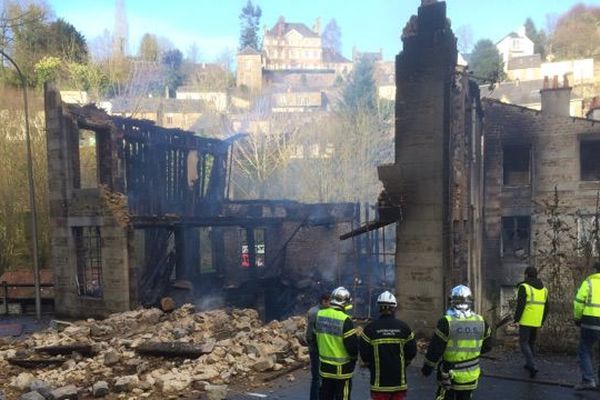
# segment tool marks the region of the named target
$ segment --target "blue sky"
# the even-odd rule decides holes
[[[196,42],[202,61],[212,61],[227,48],[237,49],[239,34],[239,14],[247,0],[125,0],[125,4],[129,29],[130,52],[136,52],[142,35],[148,32],[167,38],[186,55],[192,44]],[[331,18],[335,18],[342,31],[343,54],[350,59],[353,46],[362,51],[376,51],[383,48],[384,59],[391,60],[401,49],[400,33],[410,15],[415,14],[421,0],[371,0],[365,1],[343,0],[252,0],[264,10],[260,25],[273,26],[281,14],[290,22],[302,22],[311,27],[318,16],[323,28]],[[472,45],[479,39],[486,38],[497,41],[523,23],[527,17],[531,17],[539,28],[546,28],[548,18],[556,17],[581,0],[449,0],[447,6],[453,29],[456,33],[467,26],[472,34]],[[105,30],[114,31],[115,0],[48,0],[56,15],[70,22],[91,41]],[[600,6],[600,0],[586,0],[584,4]]]

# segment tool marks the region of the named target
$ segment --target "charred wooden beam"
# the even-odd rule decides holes
[[[141,344],[135,348],[136,352],[142,355],[156,356],[161,357],[172,357],[193,358],[197,358],[202,355],[211,353],[215,344],[214,342],[209,342],[202,344],[198,344],[178,342],[169,342],[165,343],[161,342],[150,342]]]
[[[75,352],[80,354],[85,357],[92,357],[95,353],[92,348],[92,345],[87,343],[71,343],[73,344],[57,345],[41,347],[36,348],[35,351],[39,353],[43,353],[51,355],[69,355]]]
[[[9,358],[7,361],[11,364],[24,368],[35,369],[40,368],[44,368],[50,366],[57,366],[63,364],[66,360],[62,358],[50,358],[40,359],[30,358],[26,359],[20,358]]]

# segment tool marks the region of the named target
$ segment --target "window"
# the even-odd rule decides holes
[[[86,226],[84,227],[74,227],[73,231],[77,260],[77,279],[78,295],[97,298],[102,298],[103,294],[102,273],[101,243],[100,226]]]
[[[580,142],[580,161],[581,181],[596,181],[600,180],[600,140],[596,141],[589,140]]]
[[[508,145],[503,147],[503,183],[507,186],[525,186],[530,184],[530,145]]]
[[[502,217],[501,254],[503,258],[512,259],[515,261],[523,261],[529,256],[530,228],[530,216],[512,216],[510,217]]]
[[[166,118],[166,123],[170,125],[174,124],[173,123],[173,116],[171,115],[167,115]]]
[[[200,274],[210,273],[215,272],[214,260],[213,253],[212,232],[212,228],[208,227],[203,227],[198,229],[199,233],[199,244],[198,248],[199,252]]]
[[[250,259],[248,234],[251,234],[253,237],[255,257],[255,264],[257,268],[261,268],[265,266],[266,247],[265,242],[266,230],[262,228],[257,228],[253,229],[250,228],[246,229],[240,229],[241,249],[241,268],[248,268],[251,266]]]
[[[79,182],[75,182],[75,188],[81,189],[98,188],[98,159],[97,136],[95,131],[84,129],[80,129],[79,132],[78,148],[79,162]]]

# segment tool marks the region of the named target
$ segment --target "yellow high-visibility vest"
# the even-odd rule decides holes
[[[343,341],[345,337],[357,333],[354,329],[348,332],[344,333],[344,323],[349,316],[342,311],[334,308],[321,309],[317,314],[315,325],[315,332],[316,336],[320,362],[337,366],[341,366],[350,362],[351,358],[347,351]],[[352,370],[348,373],[344,373],[341,368],[337,368],[337,373],[333,374],[326,374],[321,371],[321,375],[336,378],[348,378],[352,376]]]
[[[463,390],[475,389],[477,385],[477,380],[480,375],[479,358],[485,334],[485,323],[483,319],[480,315],[475,314],[467,318],[459,318],[452,316],[445,315],[449,325],[449,333],[446,348],[442,359],[450,364],[453,375],[452,380],[461,386]],[[474,381],[472,387],[468,387],[463,385]]]
[[[548,292],[547,288],[537,289],[526,283],[522,283],[520,286],[524,287],[526,294],[526,304],[519,322],[520,325],[532,327],[541,327],[543,318],[544,310],[548,296]]]

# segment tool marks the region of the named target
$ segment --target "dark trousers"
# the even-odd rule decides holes
[[[526,362],[526,366],[531,368],[535,368],[534,351],[535,342],[538,328],[519,325],[519,343],[521,351],[524,357]]]
[[[440,385],[436,393],[436,400],[440,399],[441,392],[445,390],[445,395],[441,399],[446,400],[471,400],[472,390],[460,390],[444,389]]]
[[[596,382],[594,372],[592,357],[592,350],[595,343],[600,341],[600,330],[596,330],[581,328],[581,332],[578,355],[579,357],[579,363],[582,375],[582,381],[592,382]],[[600,366],[598,369],[598,373],[600,376]]]
[[[311,379],[310,396],[310,400],[319,400],[320,381],[321,379],[319,371],[319,359],[318,350],[310,350],[309,352],[311,371]]]
[[[320,394],[320,400],[349,400],[352,386],[351,379],[335,379],[322,377],[321,379]]]

